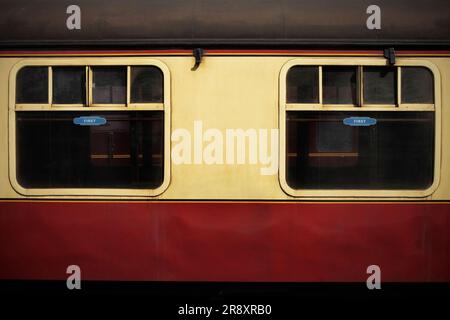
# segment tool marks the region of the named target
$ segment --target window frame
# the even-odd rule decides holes
[[[49,58],[25,59],[18,62],[11,68],[9,79],[9,106],[8,110],[9,134],[9,178],[11,185],[16,192],[24,196],[51,197],[81,197],[85,198],[106,197],[156,197],[163,193],[169,186],[171,177],[170,139],[171,127],[171,78],[169,68],[162,61],[152,58],[117,58],[100,57],[96,58]],[[16,164],[16,111],[50,111],[54,112],[65,111],[118,111],[162,111],[164,115],[164,173],[163,182],[158,188],[152,189],[96,188],[26,188],[20,185],[17,179]],[[91,67],[98,66],[122,66],[127,67],[127,103],[119,105],[115,104],[92,104],[92,72]],[[68,67],[71,66],[86,66],[86,91],[87,105],[77,104],[52,104],[52,98],[53,85],[52,80],[52,67]],[[154,66],[159,68],[163,75],[163,103],[150,103],[130,104],[130,66]],[[16,80],[19,70],[24,67],[34,67],[40,66],[49,68],[49,92],[48,103],[42,104],[16,104]]]
[[[363,97],[363,67],[378,66],[390,66],[385,58],[345,58],[295,58],[284,64],[279,74],[279,141],[280,145],[279,164],[279,182],[282,189],[288,196],[311,198],[397,198],[423,198],[431,196],[436,190],[440,181],[441,157],[441,146],[442,142],[441,133],[441,78],[439,70],[433,63],[423,60],[403,58],[398,58],[396,64],[392,67],[397,67],[397,105],[369,104],[364,104]],[[286,161],[288,156],[286,152],[286,137],[287,133],[286,118],[286,111],[352,111],[359,112],[363,115],[365,111],[405,112],[410,111],[434,111],[435,117],[435,145],[433,182],[429,188],[422,190],[415,190],[411,189],[403,190],[378,189],[374,190],[368,189],[293,189],[288,185],[286,177]],[[323,104],[322,71],[322,66],[358,66],[358,75],[357,92],[359,105],[352,106],[335,104],[331,105]],[[292,66],[319,66],[319,104],[298,103],[290,104],[286,103],[287,74]],[[434,79],[434,104],[407,104],[401,102],[401,67],[426,67],[432,72]]]

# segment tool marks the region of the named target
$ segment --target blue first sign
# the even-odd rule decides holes
[[[96,116],[85,116],[81,117],[78,117],[73,119],[73,123],[76,125],[87,126],[98,126],[106,124],[106,122],[107,122],[105,118]]]
[[[376,124],[377,122],[377,120],[373,118],[367,117],[351,117],[349,118],[345,118],[343,121],[344,124],[350,126],[371,126]]]

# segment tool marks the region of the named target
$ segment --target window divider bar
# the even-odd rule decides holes
[[[53,101],[53,71],[51,66],[49,66],[48,69],[48,102],[49,106],[51,106]]]
[[[323,67],[321,66],[319,66],[319,105],[323,106]]]
[[[362,107],[363,107],[365,103],[364,100],[364,66],[360,66],[359,68],[360,72],[359,77],[360,75],[360,81],[358,85],[359,85],[359,106]]]
[[[358,71],[357,80],[357,107],[362,107],[364,104],[364,91],[363,74],[364,70],[362,69],[365,67],[361,66],[358,66],[358,68],[357,73]]]
[[[93,96],[92,98],[93,90],[93,75],[92,68],[91,66],[87,66],[87,75],[86,73],[87,81],[87,107],[88,107],[92,106],[93,102]]]
[[[84,106],[87,107],[89,106],[89,66],[85,66],[85,97]]]
[[[401,67],[397,67],[397,102],[396,106],[398,109],[402,103],[401,98],[402,100],[401,93]]]
[[[127,89],[126,106],[129,107],[130,105],[131,87],[131,81],[130,83],[131,75],[131,66],[127,66],[127,80],[126,91]]]

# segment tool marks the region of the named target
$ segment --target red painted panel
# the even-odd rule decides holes
[[[82,278],[87,280],[262,281],[366,281],[366,267],[376,263],[382,269],[382,281],[450,281],[450,204],[427,203],[202,203],[134,202],[130,203],[84,202],[1,202],[0,207],[0,279],[65,279],[67,265],[76,264],[82,268]]]

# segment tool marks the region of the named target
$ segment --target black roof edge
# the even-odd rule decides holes
[[[366,49],[375,50],[390,47],[406,50],[445,50],[450,49],[450,41],[429,41],[387,40],[380,41],[356,40],[335,40],[331,39],[327,40],[241,40],[214,40],[207,39],[194,41],[178,40],[92,40],[36,41],[6,41],[0,42],[0,50],[59,50],[57,49],[65,50],[74,49],[78,50],[109,49],[113,49],[117,50],[124,49],[192,49],[200,47],[210,49],[337,49]]]

